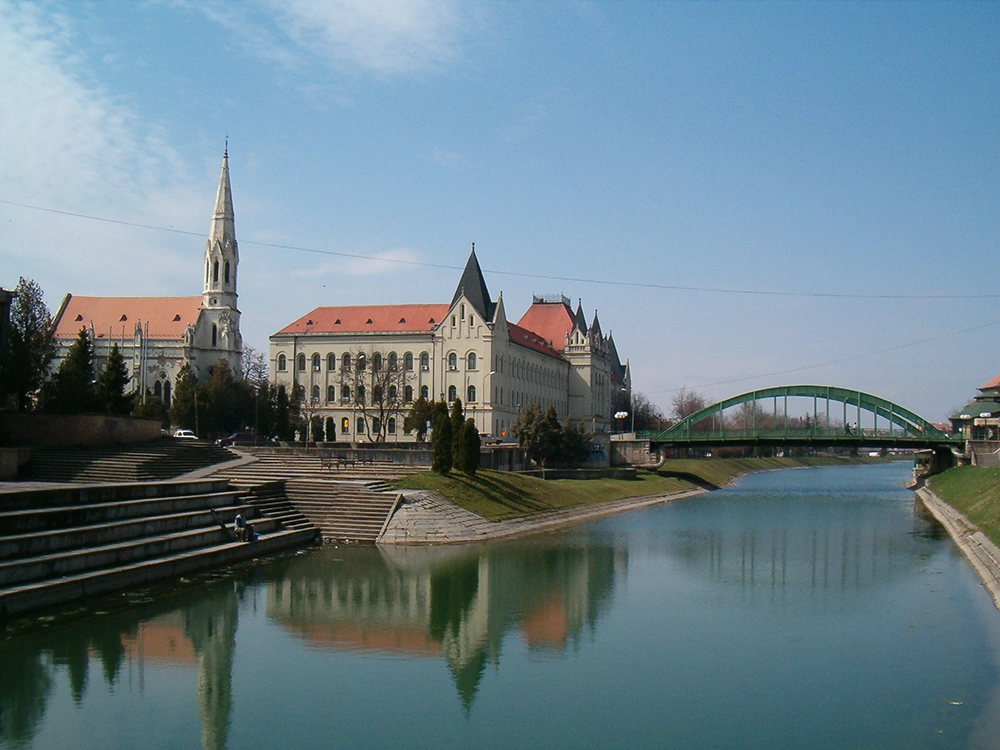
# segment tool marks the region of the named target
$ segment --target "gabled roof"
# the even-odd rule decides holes
[[[492,320],[494,313],[494,305],[492,301],[473,247],[462,276],[457,287],[451,303],[452,307],[463,293],[484,320]]]
[[[110,331],[112,339],[121,337],[123,330],[125,338],[132,338],[136,322],[149,327],[148,337],[152,339],[183,340],[187,324],[196,324],[203,297],[92,297],[67,295],[67,300],[55,323],[55,339],[75,339],[82,328],[89,328],[92,322],[96,338],[108,337]]]
[[[540,337],[551,343],[553,347],[561,351],[565,345],[565,337],[573,330],[576,320],[574,315],[569,307],[563,303],[543,302],[534,302],[516,324],[521,327],[534,332]]]
[[[508,336],[511,343],[514,343],[560,360],[563,360],[561,354],[539,335],[532,331],[513,323],[507,322]]]
[[[435,304],[405,304],[401,305],[386,305],[318,307],[279,331],[274,335],[293,334],[431,332],[447,315],[451,305]]]
[[[999,375],[980,387],[979,391],[995,390],[1000,389],[1000,375]]]

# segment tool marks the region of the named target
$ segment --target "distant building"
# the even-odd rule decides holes
[[[960,434],[964,439],[974,441],[989,441],[1000,440],[1000,375],[978,389],[980,392],[975,399],[950,418],[954,434]]]
[[[560,420],[577,419],[593,432],[609,432],[617,398],[631,393],[629,366],[621,363],[611,334],[604,336],[596,313],[588,327],[580,304],[575,314],[565,297],[535,297],[531,306],[516,324],[507,320],[503,296],[492,301],[474,249],[450,303],[319,307],[270,336],[270,365],[274,383],[302,391],[309,414],[333,419],[339,440],[358,441],[380,435],[389,441],[413,439],[403,434],[401,417],[416,399],[463,401],[466,415],[474,420],[481,433],[507,438],[521,411],[531,404],[554,408]],[[400,407],[388,412],[374,407],[386,399],[372,390],[392,387]],[[389,384],[373,386],[375,380],[358,377],[358,373],[383,370],[398,373]]]
[[[88,331],[94,344],[96,370],[103,368],[112,346],[116,344],[129,367],[131,389],[152,392],[169,405],[178,374],[184,364],[189,364],[201,380],[206,379],[210,367],[222,358],[239,377],[242,346],[239,311],[237,305],[238,244],[236,240],[227,148],[224,152],[215,206],[204,255],[204,280],[202,296],[188,297],[92,297],[67,294],[59,307],[54,320],[57,355],[52,367],[56,369],[83,328]]]

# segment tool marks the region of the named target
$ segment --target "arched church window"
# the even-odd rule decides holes
[[[224,269],[224,280],[226,284],[230,284],[230,262],[226,261]]]
[[[213,265],[213,282],[217,283],[219,279],[219,262],[216,260]]]
[[[153,391],[154,395],[162,400],[162,388],[160,380],[156,380],[154,384]]]
[[[218,330],[216,324],[212,325],[211,345],[216,348],[217,344]]]
[[[448,402],[450,403],[455,401],[457,397],[457,387],[453,385],[448,387]]]
[[[277,361],[277,367],[278,371],[285,371],[287,366],[287,360],[285,354],[279,354]]]
[[[208,284],[210,277],[210,264],[208,260],[206,260],[205,269],[205,283]]]
[[[170,381],[164,381],[163,386],[163,400],[164,404],[168,409],[171,405],[171,385]]]
[[[306,354],[298,354],[298,371],[306,371]]]

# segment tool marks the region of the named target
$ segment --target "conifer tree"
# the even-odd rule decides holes
[[[478,428],[471,417],[464,424],[462,436],[462,441],[464,444],[464,463],[461,470],[470,475],[474,475],[479,468],[480,460],[481,441]]]
[[[96,391],[94,381],[93,350],[89,334],[86,329],[81,329],[77,338],[68,350],[66,358],[61,362],[56,372],[43,387],[41,393],[41,403],[43,410],[63,414],[81,413],[94,411],[96,407]]]
[[[452,466],[457,469],[464,471],[465,461],[465,443],[463,438],[463,434],[465,419],[461,400],[456,398],[452,405],[450,418],[452,441]]]
[[[32,407],[34,398],[44,381],[56,350],[51,316],[43,300],[42,290],[36,282],[21,277],[15,289],[15,296],[11,303],[8,351],[0,355],[0,406],[4,405],[3,395],[10,397],[17,411],[26,411]]]
[[[449,417],[447,406],[444,401],[437,401],[434,406],[432,420],[433,460],[432,469],[439,474],[445,475],[449,473],[452,467],[453,454],[451,421]]]
[[[195,430],[198,422],[196,411],[197,377],[188,364],[184,364],[178,374],[170,408],[170,417],[173,424],[181,428]]]
[[[125,388],[129,380],[128,368],[120,352],[117,344],[113,344],[105,366],[97,378],[96,390],[98,403],[101,409],[109,414],[125,415],[130,413],[132,399],[125,394]]]

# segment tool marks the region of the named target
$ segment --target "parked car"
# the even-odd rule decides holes
[[[180,439],[197,440],[198,438],[193,431],[186,429],[177,429],[172,436],[175,438]]]
[[[250,445],[257,446],[260,442],[259,438],[254,433],[248,432],[238,432],[226,437],[220,438],[215,441],[218,446],[229,447],[235,444]]]

